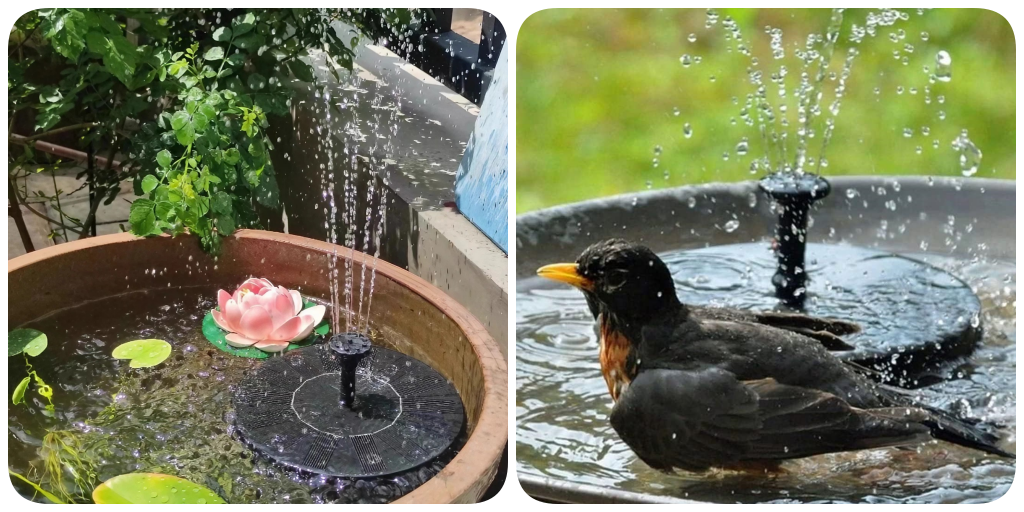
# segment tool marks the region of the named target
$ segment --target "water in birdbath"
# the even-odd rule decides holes
[[[784,474],[770,476],[720,472],[707,475],[683,472],[670,476],[647,467],[618,437],[607,420],[613,403],[601,374],[595,322],[580,292],[539,278],[519,278],[517,285],[516,338],[516,383],[517,471],[521,474],[646,494],[715,502],[988,502],[1007,492],[1015,475],[1015,462],[936,440],[908,451],[889,448],[817,456],[783,463]],[[1015,342],[1015,263],[1010,261],[944,259],[938,266],[966,282],[981,298],[985,334],[970,362],[956,369],[957,378],[916,391],[927,404],[963,412],[1006,427],[1001,429],[1009,450],[1014,452],[1016,359]],[[694,264],[703,261],[690,250],[661,254],[673,272],[681,301],[763,310],[774,299],[769,281],[774,267],[768,256],[755,265],[742,253],[723,254],[716,246],[715,269],[699,264],[703,271],[695,271]],[[853,298],[842,307],[828,311],[852,319],[888,313]],[[734,297],[735,290],[752,288],[757,292]],[[820,286],[825,289],[828,269],[822,269]]]

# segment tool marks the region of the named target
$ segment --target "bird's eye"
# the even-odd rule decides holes
[[[604,279],[606,286],[611,289],[615,289],[620,287],[625,284],[628,275],[625,270],[610,270],[605,273]]]

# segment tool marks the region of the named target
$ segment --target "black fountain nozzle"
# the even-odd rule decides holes
[[[339,401],[341,406],[352,409],[355,399],[356,369],[363,358],[369,355],[372,344],[368,337],[359,333],[350,332],[333,335],[328,343],[340,368],[340,394]]]
[[[786,306],[802,309],[806,296],[807,274],[805,264],[805,257],[807,226],[807,214],[813,202],[827,196],[831,190],[829,182],[819,175],[791,172],[777,172],[767,176],[760,181],[760,187],[781,207],[776,228],[776,245],[775,250],[779,264],[772,280],[776,290],[776,295]]]

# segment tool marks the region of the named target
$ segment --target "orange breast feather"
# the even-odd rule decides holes
[[[601,322],[601,332],[599,344],[600,348],[599,357],[602,372],[612,398],[617,401],[620,395],[631,381],[626,369],[626,363],[630,348],[630,343],[622,334],[609,328],[605,322]]]

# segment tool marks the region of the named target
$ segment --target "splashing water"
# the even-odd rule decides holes
[[[386,226],[387,208],[386,187],[390,180],[390,165],[397,150],[394,142],[398,134],[402,100],[397,90],[377,87],[371,82],[389,79],[396,70],[384,70],[384,77],[362,74],[357,65],[354,71],[339,77],[339,82],[325,85],[314,93],[318,101],[315,110],[323,120],[316,128],[316,134],[325,139],[326,165],[320,164],[321,191],[327,241],[360,252],[352,258],[343,257],[340,263],[337,251],[329,255],[327,272],[332,302],[331,328],[333,332],[351,331],[368,332],[377,267]],[[355,108],[372,89],[374,95],[368,100],[372,112],[370,121],[360,117],[360,109]],[[341,140],[341,150],[335,148],[335,136]],[[364,133],[360,126],[370,126],[370,134]],[[365,217],[360,226],[359,213]]]
[[[850,19],[845,9],[832,9],[823,33],[809,34],[803,44],[786,45],[782,28],[766,26],[763,31],[768,38],[772,58],[767,67],[750,51],[751,41],[745,37],[736,21],[730,16],[721,16],[715,9],[708,9],[704,26],[713,32],[721,29],[727,51],[738,53],[746,58],[748,79],[751,90],[742,101],[733,100],[741,107],[739,118],[744,125],[756,129],[764,151],[750,163],[752,172],[775,171],[819,174],[828,163],[826,153],[834,133],[849,79],[860,52],[861,43],[882,33],[883,29],[910,20],[910,13],[893,9],[869,11],[862,20]],[[933,104],[933,85],[952,80],[952,57],[943,49],[935,54],[933,64],[924,66],[929,84],[922,87],[896,86],[897,95],[922,93],[925,104]],[[893,52],[898,62],[907,65],[915,51],[904,29],[897,28],[887,36],[901,48]],[[958,137],[952,144],[961,154],[961,169],[965,176],[974,175],[971,164],[981,157],[977,148]],[[688,53],[679,58],[684,68],[691,68],[701,56]],[[751,149],[744,138],[743,151],[737,146],[737,156],[745,156]],[[789,47],[798,67],[792,70],[787,59]],[[693,127],[686,123],[683,131],[686,138],[692,137]],[[843,56],[841,67],[832,66],[836,54]],[[850,33],[844,40],[840,37],[845,23]],[[921,42],[930,40],[927,32],[920,32]],[[936,114],[941,121],[947,117],[940,109]],[[845,50],[836,51],[841,42],[846,44]],[[938,104],[945,101],[940,94]],[[881,94],[881,89],[876,87],[876,94]],[[789,84],[795,78],[795,87]]]

